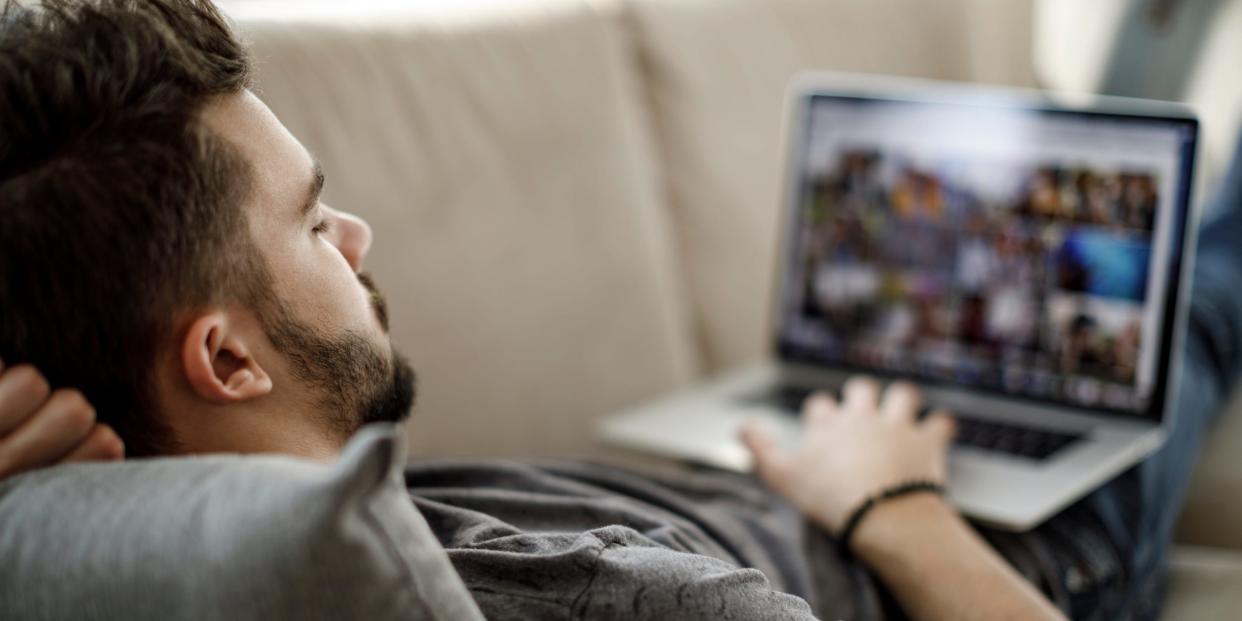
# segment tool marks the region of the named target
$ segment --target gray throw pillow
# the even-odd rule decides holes
[[[367,427],[350,442],[337,464],[323,465],[282,457],[208,456],[60,466],[22,475],[0,483],[0,619],[369,619],[483,619],[431,531],[408,497],[403,481],[404,443],[390,425]]]

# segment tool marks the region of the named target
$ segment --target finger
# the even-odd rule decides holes
[[[0,437],[17,428],[25,421],[49,398],[49,384],[36,369],[29,365],[18,365],[0,374]]]
[[[875,411],[879,398],[880,391],[878,382],[869,377],[861,376],[855,376],[848,380],[843,389],[843,409],[849,413],[869,413]]]
[[[99,461],[112,461],[124,459],[124,444],[117,434],[106,424],[96,424],[88,434],[86,438],[61,459],[59,463]]]
[[[956,434],[957,424],[952,414],[948,410],[938,409],[929,415],[922,423],[923,428],[946,445],[952,441]]]
[[[835,399],[829,394],[822,392],[816,392],[806,399],[803,406],[803,415],[806,420],[807,424],[815,424],[825,420],[837,411],[837,404]]]
[[[55,392],[36,413],[0,442],[0,476],[10,475],[29,469],[53,463],[67,454],[87,436],[95,422],[95,411],[78,391],[61,389]]]
[[[885,391],[880,406],[880,410],[883,417],[892,421],[910,423],[914,421],[922,401],[921,393],[916,386],[908,382],[899,381],[891,383]]]
[[[752,455],[754,464],[754,469],[760,478],[773,488],[779,489],[783,485],[784,475],[787,464],[787,459],[772,434],[756,422],[747,422],[742,427],[740,433],[741,439]]]

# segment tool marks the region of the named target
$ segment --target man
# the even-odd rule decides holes
[[[360,270],[372,238],[366,223],[317,200],[325,178],[305,150],[246,85],[246,55],[214,8],[204,0],[46,0],[36,13],[9,1],[0,17],[0,353],[12,366],[0,374],[0,466],[9,472],[58,460],[119,457],[118,434],[130,455],[175,455],[213,452],[278,453],[329,461],[361,424],[404,418],[413,402],[413,373],[389,345],[383,301]],[[942,413],[916,423],[919,398],[913,387],[855,379],[846,386],[841,404],[823,395],[807,401],[802,447],[783,453],[760,428],[744,434],[763,478],[783,502],[741,477],[690,474],[659,482],[612,469],[579,464],[431,463],[411,467],[406,476],[412,495],[486,615],[513,618],[787,618],[880,616],[890,593],[907,615],[926,619],[1057,618],[1061,614],[937,495],[918,492],[878,503],[856,526],[847,557],[836,554],[831,539],[868,496],[909,481],[943,482],[952,420]],[[1162,453],[1029,536],[985,535],[1074,615],[1150,616],[1157,608],[1135,595],[1158,583],[1172,520],[1202,430],[1238,367],[1242,299],[1229,291],[1242,264],[1228,240],[1242,218],[1235,209],[1206,235],[1200,296],[1186,360],[1191,366],[1178,431]],[[1049,541],[1063,531],[1113,557],[1116,573],[1091,574],[1090,589],[1067,594],[1064,578],[1073,559],[1056,557],[1042,573],[1030,559],[1067,551]]]

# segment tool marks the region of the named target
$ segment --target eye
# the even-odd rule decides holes
[[[327,232],[331,229],[331,221],[327,218],[323,219],[317,224],[312,228],[312,232],[317,235],[321,235]]]

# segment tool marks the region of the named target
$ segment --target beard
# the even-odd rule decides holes
[[[289,359],[295,377],[316,392],[316,404],[335,433],[348,437],[366,424],[380,422],[398,422],[408,417],[416,400],[416,376],[409,362],[390,345],[385,352],[378,351],[375,345],[361,334],[350,330],[338,335],[329,335],[297,319],[283,302],[278,302],[261,314],[264,326],[275,348]],[[369,294],[372,310],[386,335],[388,331],[387,303],[368,273],[360,273],[357,278]]]

